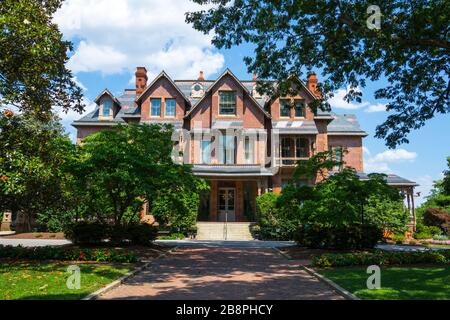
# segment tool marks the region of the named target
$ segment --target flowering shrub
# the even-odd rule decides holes
[[[450,264],[450,250],[445,250],[435,251],[431,250],[408,252],[398,252],[377,250],[373,252],[363,252],[339,254],[324,254],[313,258],[312,263],[313,266],[322,268],[331,267],[353,266],[362,265],[405,265],[412,264],[435,263],[441,263]]]
[[[73,261],[85,261],[108,262],[116,262],[131,263],[137,261],[137,257],[132,253],[128,251],[116,249],[104,248],[90,249],[92,248],[82,248],[84,249],[69,247],[50,247],[52,246],[27,248],[19,246],[17,247],[0,245],[0,258],[26,259],[33,260],[50,260]]]

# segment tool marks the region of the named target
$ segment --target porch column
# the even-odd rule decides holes
[[[210,191],[210,221],[217,221],[217,211],[218,187],[218,183],[216,180],[212,180],[211,182]]]
[[[412,215],[413,231],[416,231],[416,216],[415,212],[414,195],[414,187],[411,187],[411,203]]]

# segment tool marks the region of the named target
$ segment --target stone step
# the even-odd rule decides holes
[[[248,222],[231,222],[226,224],[223,222],[197,222],[197,235],[196,239],[201,240],[254,240],[250,232],[250,226],[254,223]]]

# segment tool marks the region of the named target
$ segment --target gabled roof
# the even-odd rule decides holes
[[[227,75],[231,76],[241,87],[244,91],[261,111],[263,112],[266,117],[271,118],[271,115],[264,110],[264,109],[252,95],[249,91],[247,87],[243,85],[243,83],[227,68],[218,78],[218,79],[211,84],[207,89],[204,94],[194,105],[187,113],[185,116],[186,119],[200,104],[207,96],[211,91],[214,86],[224,77]]]
[[[106,87],[94,100],[94,101],[98,106],[99,104],[101,99],[104,95],[108,95],[117,105],[121,106],[121,104],[119,100],[115,97],[114,96]]]
[[[327,130],[329,135],[352,135],[367,136],[368,133],[361,129],[359,122],[355,114],[340,114],[332,113],[333,120],[328,124]]]
[[[140,103],[145,95],[148,91],[159,79],[163,78],[163,77],[167,79],[180,94],[185,100],[187,102],[190,104],[190,101],[175,83],[165,71],[163,70],[145,89],[140,95],[136,97],[136,103]]]

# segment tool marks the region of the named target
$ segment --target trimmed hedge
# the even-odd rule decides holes
[[[352,225],[335,227],[337,226],[327,226],[316,224],[312,224],[310,225],[302,225],[297,231],[294,236],[295,241],[300,245],[312,248],[352,249],[360,249],[373,248],[383,237],[383,232],[381,228],[371,225]]]
[[[121,225],[117,226],[111,226],[95,222],[80,222],[68,226],[65,232],[65,237],[76,244],[88,245],[101,243],[102,241],[107,240],[114,244],[121,244],[129,241],[135,245],[147,245],[157,238],[157,228],[146,224],[135,224],[124,226]]]
[[[362,252],[338,254],[325,254],[312,258],[312,266],[321,268],[332,267],[355,266],[378,265],[399,265],[422,264],[434,263],[441,264],[450,264],[450,250],[442,250],[438,251],[432,250],[408,252],[375,250],[374,252]]]
[[[136,262],[138,259],[133,253],[123,250],[107,248],[101,248],[93,249],[87,248],[57,247],[48,246],[40,247],[26,247],[16,246],[18,247],[0,245],[0,258],[24,259],[33,260],[50,260],[73,261],[84,261],[107,262],[114,262],[129,263]]]

